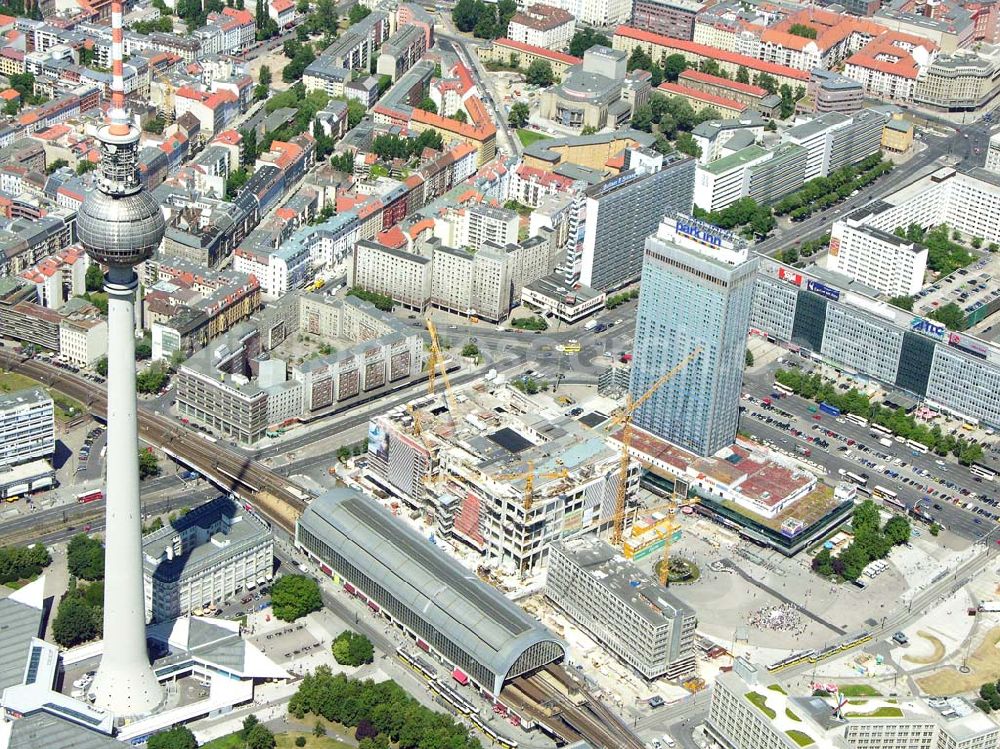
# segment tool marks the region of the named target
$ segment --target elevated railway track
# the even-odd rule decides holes
[[[255,510],[288,533],[294,535],[296,521],[308,504],[309,496],[300,486],[217,440],[206,439],[203,435],[170,419],[138,408],[139,439],[193,469],[221,488],[254,505]],[[552,664],[530,676],[517,678],[504,689],[502,699],[519,713],[528,717],[561,742],[567,744],[583,739],[598,749],[645,749],[643,744],[618,716],[588,692],[583,684],[563,667]],[[104,387],[46,363],[19,356],[8,350],[0,349],[0,366],[31,378],[83,404],[91,416],[106,420],[107,399]],[[62,519],[32,528],[32,535],[37,539],[66,525]],[[103,504],[74,517],[77,522],[99,518],[103,511]]]

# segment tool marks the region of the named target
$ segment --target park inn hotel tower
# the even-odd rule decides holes
[[[630,390],[633,399],[639,399],[660,378],[701,346],[701,352],[652,395],[635,414],[634,425],[701,456],[708,456],[733,443],[737,433],[740,397],[748,328],[754,291],[757,259],[750,256],[748,243],[738,236],[679,213],[664,218],[656,234],[646,239],[634,344],[634,354]]]

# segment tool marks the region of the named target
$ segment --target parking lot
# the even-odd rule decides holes
[[[916,509],[923,520],[936,522],[968,539],[983,537],[1000,519],[1000,505],[995,482],[973,474],[950,457],[946,459],[916,450],[898,437],[892,438],[860,423],[821,412],[811,402],[793,395],[775,398],[773,394],[773,366],[745,378],[741,429],[779,450],[795,455],[825,472],[827,484],[848,479],[849,473],[859,477],[869,493],[880,487],[878,499],[897,508]],[[953,431],[961,430],[960,422],[954,422]]]

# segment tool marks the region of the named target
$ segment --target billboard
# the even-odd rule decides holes
[[[376,456],[383,461],[387,460],[388,456],[388,445],[389,439],[388,432],[378,423],[373,421],[369,423],[368,436],[368,452]]]
[[[695,240],[703,244],[707,244],[714,247],[722,247],[723,243],[723,238],[717,233],[712,231],[708,225],[697,223],[678,220],[676,224],[676,230],[678,234]]]
[[[834,301],[839,301],[840,297],[840,291],[832,287],[826,285],[818,281],[810,279],[807,283],[807,289],[812,292]]]
[[[962,351],[978,357],[984,359],[988,358],[988,347],[982,342],[969,336],[954,332],[948,333],[948,344]]]
[[[778,278],[794,285],[801,287],[803,279],[802,275],[784,267],[779,267],[778,272]]]
[[[942,340],[946,331],[946,327],[942,325],[918,316],[914,316],[909,324],[912,331],[918,332],[938,340]]]

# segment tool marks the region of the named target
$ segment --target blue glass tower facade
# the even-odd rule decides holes
[[[641,290],[636,324],[630,389],[633,399],[638,399],[661,377],[701,345],[702,352],[662,386],[637,410],[633,424],[699,455],[709,456],[734,442],[738,425],[740,391],[757,264],[743,239],[680,214],[667,218],[645,245]]]

